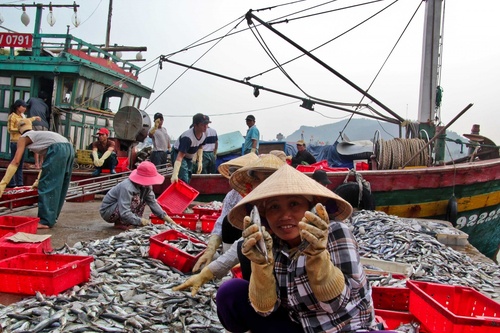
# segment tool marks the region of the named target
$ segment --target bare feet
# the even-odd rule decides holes
[[[49,226],[39,223],[38,224],[37,229],[49,229]]]

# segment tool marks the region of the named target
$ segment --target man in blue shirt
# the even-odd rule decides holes
[[[248,115],[245,120],[248,127],[247,133],[245,137],[245,140],[243,148],[243,153],[246,154],[252,152],[258,155],[259,141],[260,134],[258,129],[255,124],[255,117],[252,115]]]

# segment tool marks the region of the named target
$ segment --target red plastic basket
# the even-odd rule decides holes
[[[214,215],[203,215],[200,217],[201,223],[201,231],[204,233],[211,233],[214,228],[215,224],[217,220],[220,215],[216,214]]]
[[[20,216],[10,216],[6,215],[4,216],[0,216],[0,237],[10,233],[22,232],[36,234],[38,225],[40,218],[36,217]]]
[[[212,209],[204,207],[201,205],[197,205],[192,207],[193,212],[199,214],[201,218],[202,215],[211,215],[216,214],[220,215],[222,211],[222,209]]]
[[[152,224],[165,224],[165,221],[164,221],[156,216],[157,215],[151,214],[150,215],[150,220]]]
[[[15,242],[8,240],[9,237],[14,235],[16,233],[9,233],[0,238],[0,259],[4,259],[25,253],[46,253],[52,251],[51,240],[48,238],[41,242],[34,243],[26,242]]]
[[[180,239],[189,239],[192,243],[205,244],[202,241],[195,239],[175,230],[168,230],[150,238],[150,243],[149,256],[160,260],[167,265],[172,267],[184,273],[190,272],[197,261],[206,250],[203,250],[195,256],[187,253],[173,246],[168,244],[168,241]]]
[[[14,200],[10,202],[3,202],[0,206],[10,208],[14,208],[22,206],[27,206],[32,205],[38,202],[38,189],[31,189],[31,186],[23,186],[14,188],[6,189],[0,199],[2,201]]]
[[[158,202],[163,209],[169,214],[182,214],[192,201],[198,196],[199,192],[184,182],[180,180],[179,181],[170,185],[157,199]]]
[[[308,165],[297,165],[296,169],[301,172],[313,172],[320,168],[316,167],[318,166]]]
[[[184,214],[174,215],[170,216],[174,222],[192,231],[197,231],[198,229],[198,224],[199,218],[198,214],[192,213],[194,214],[189,214],[188,213]]]
[[[35,295],[37,291],[47,295],[55,295],[76,285],[86,282],[90,279],[90,264],[94,258],[90,256],[60,255],[51,255],[30,253],[26,253],[6,259],[0,261],[0,292],[30,295]]]
[[[118,161],[116,168],[115,166],[115,171],[118,172],[123,172],[130,171],[130,169],[128,167],[129,162],[128,157],[117,157]]]
[[[409,312],[409,302],[410,292],[408,288],[382,287],[372,287],[372,297],[375,310],[375,314],[383,319],[384,329],[392,330],[397,328],[401,325],[411,323],[416,321],[415,316]]]
[[[471,288],[409,280],[406,285],[410,290],[410,311],[421,323],[426,331],[434,333],[487,333],[500,332],[500,304]]]

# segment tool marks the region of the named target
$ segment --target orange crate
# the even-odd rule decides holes
[[[200,217],[201,223],[201,231],[204,233],[211,233],[214,228],[216,222],[220,214],[214,214],[210,215],[203,215]]]
[[[26,253],[9,258],[0,261],[0,292],[30,295],[35,295],[37,291],[47,295],[55,295],[76,285],[86,282],[90,279],[90,264],[94,258],[90,256],[62,255],[50,255],[34,253]]]
[[[37,228],[40,218],[36,217],[20,216],[11,216],[5,215],[7,216],[0,216],[0,237],[10,233],[22,232],[36,234],[37,232]]]
[[[31,189],[31,186],[20,186],[22,187],[10,188],[5,190],[0,200],[1,201],[7,201],[14,200],[8,203],[6,202],[0,204],[0,206],[10,208],[14,208],[22,206],[27,206],[32,205],[38,202],[38,189]]]
[[[203,249],[198,255],[194,256],[179,249],[174,246],[168,244],[169,241],[180,239],[187,239],[194,243],[207,245],[199,240],[175,230],[169,230],[154,236],[150,237],[150,243],[149,256],[160,260],[165,264],[174,268],[184,273],[190,272],[197,261],[205,251]]]
[[[500,332],[500,304],[469,287],[456,286],[425,282],[407,280],[407,286],[410,291],[410,312],[419,320],[426,331],[434,333],[491,333]]]
[[[158,202],[163,209],[169,214],[182,214],[192,201],[198,196],[199,192],[181,180],[170,185],[157,199]]]
[[[4,259],[25,253],[46,253],[52,251],[51,240],[48,238],[41,242],[34,243],[26,242],[14,242],[7,239],[11,236],[15,235],[15,233],[9,233],[0,238],[0,259]]]

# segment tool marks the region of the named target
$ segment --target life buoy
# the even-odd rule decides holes
[[[358,183],[354,182],[348,182],[342,184],[335,189],[334,192],[345,200],[350,203],[353,208],[368,210],[375,210],[375,201],[373,195],[369,189],[363,186],[362,195],[361,200],[358,205],[359,197],[359,187]]]
[[[447,221],[451,222],[454,227],[456,227],[457,218],[458,210],[458,205],[457,200],[455,196],[452,196],[449,200],[447,205],[446,218]]]

